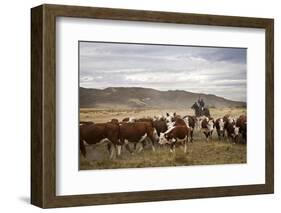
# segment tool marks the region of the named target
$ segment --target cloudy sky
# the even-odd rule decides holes
[[[182,90],[200,93],[213,94],[233,100],[246,101],[246,54],[247,50],[242,48],[227,48],[205,47],[183,46],[158,45],[115,43],[79,42],[80,60],[80,87],[103,89],[109,87],[141,87],[152,88],[164,91],[171,90]]]

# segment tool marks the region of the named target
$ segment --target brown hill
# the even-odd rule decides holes
[[[204,100],[208,107],[245,107],[247,103],[243,102],[234,101],[219,97],[211,94],[207,94],[193,93],[181,90],[165,91],[161,91],[153,89],[148,88],[132,87],[111,87],[104,89],[89,89],[80,87],[79,95],[80,103],[81,108],[91,107],[100,108],[115,108],[117,107],[128,108],[177,108],[190,107],[197,99],[200,95]]]

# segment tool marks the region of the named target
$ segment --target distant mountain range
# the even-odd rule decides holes
[[[194,93],[181,90],[165,91],[161,91],[149,88],[133,87],[111,87],[104,89],[91,89],[80,87],[80,92],[79,96],[80,100],[80,107],[83,108],[91,107],[100,108],[143,108],[181,108],[190,107],[198,98],[200,96],[204,99],[205,103],[208,107],[245,107],[247,103],[243,102],[229,100],[215,95],[210,94],[206,94]]]

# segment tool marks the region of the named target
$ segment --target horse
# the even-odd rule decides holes
[[[198,117],[203,116],[210,117],[210,112],[208,108],[204,107],[202,111],[201,107],[197,104],[199,103],[196,102],[190,107],[195,110],[195,116]]]

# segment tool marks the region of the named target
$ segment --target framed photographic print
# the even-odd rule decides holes
[[[273,19],[193,14],[55,5],[42,5],[31,9],[31,94],[32,117],[31,166],[31,203],[43,208],[170,200],[274,193],[274,56]]]

